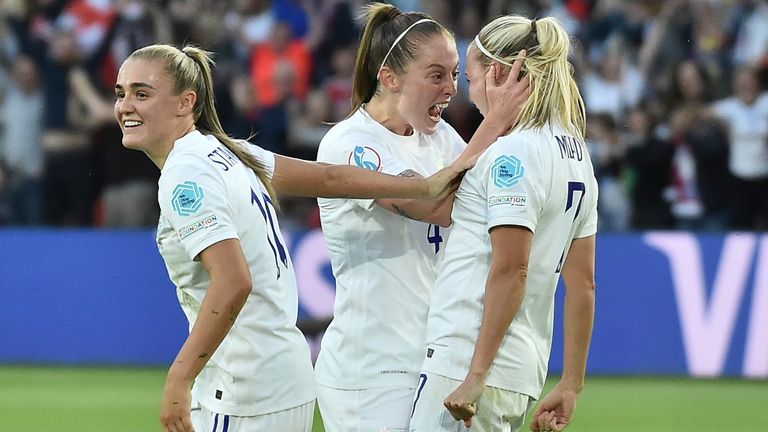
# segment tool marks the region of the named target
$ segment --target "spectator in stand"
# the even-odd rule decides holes
[[[5,188],[0,187],[0,202],[6,202],[9,214],[7,222],[13,225],[38,225],[43,222],[42,203],[43,150],[42,143],[43,95],[38,67],[29,56],[19,56],[13,61],[12,79],[7,85],[0,103],[0,130],[4,131],[0,137],[0,165],[5,167]]]
[[[629,116],[629,132],[623,137],[627,150],[624,159],[630,174],[631,181],[628,189],[631,203],[631,228],[640,230],[648,229],[671,228],[672,223],[669,203],[665,196],[665,191],[670,184],[672,149],[668,143],[655,137],[652,121],[645,109],[637,108],[632,111]]]
[[[734,96],[717,102],[712,105],[712,113],[726,124],[729,135],[729,169],[734,178],[734,185],[730,192],[733,198],[732,217],[732,227],[736,229],[768,229],[768,144],[768,93],[761,92],[757,69],[751,66],[742,66],[736,72],[733,79]]]
[[[598,181],[601,198],[598,203],[600,213],[599,226],[602,231],[625,231],[629,226],[630,206],[627,189],[624,183],[624,160],[625,146],[621,139],[616,122],[610,114],[605,113],[589,116],[587,123],[587,147],[591,155],[594,171]]]
[[[275,87],[276,70],[284,63],[289,64],[293,69],[294,74],[291,83],[292,95],[302,100],[306,95],[310,87],[311,55],[305,42],[300,39],[294,39],[290,25],[286,22],[279,21],[275,23],[270,40],[255,46],[251,58],[251,76],[259,102],[260,106],[270,108],[280,104],[282,96]]]

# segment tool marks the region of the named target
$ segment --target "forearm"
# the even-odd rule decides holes
[[[488,373],[508,328],[511,324],[521,305],[525,294],[526,271],[523,267],[515,271],[495,272],[492,267],[486,286],[482,321],[470,368],[469,375],[484,378]]]
[[[208,292],[203,301],[195,323],[190,333],[178,354],[168,373],[168,378],[178,380],[192,382],[201,371],[228,333],[248,297],[244,290],[233,290],[217,286],[214,281],[209,288]]]
[[[411,199],[379,199],[375,202],[380,206],[394,213],[407,218],[444,227],[450,226],[451,220],[451,214],[455,193],[451,193],[445,198],[439,201]]]
[[[273,186],[278,193],[291,196],[321,197],[328,198],[381,198],[385,197],[410,198],[420,198],[429,196],[430,191],[427,180],[422,178],[408,178],[384,174],[349,165],[334,165],[318,162],[308,161],[276,155],[275,162],[275,170],[272,180]]]
[[[423,199],[429,196],[429,187],[426,178],[411,176],[398,176],[380,173],[348,165],[325,165],[326,174],[324,178],[325,187],[323,191],[325,195],[317,195],[322,196],[348,198],[380,198],[384,197],[406,199]]]
[[[584,383],[587,359],[593,327],[595,304],[594,287],[574,292],[567,292],[565,298],[564,327],[564,367],[561,382],[565,387],[578,393],[582,390]]]

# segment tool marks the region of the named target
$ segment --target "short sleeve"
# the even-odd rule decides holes
[[[537,154],[527,151],[526,146],[509,137],[502,142],[498,142],[491,147],[484,156],[485,177],[484,181],[487,192],[487,230],[497,226],[506,225],[524,226],[534,232],[538,221],[538,217],[544,198],[540,169],[536,168],[542,166],[536,162]]]
[[[265,166],[267,170],[268,177],[271,179],[273,177],[275,165],[275,157],[274,153],[264,149],[257,145],[247,141],[241,140],[241,144],[254,156],[262,162]]]
[[[163,170],[159,183],[158,201],[163,215],[169,222],[189,256],[193,261],[206,248],[222,240],[238,237],[233,221],[232,209],[228,202],[226,190],[221,174],[214,170],[210,165],[193,155],[179,155],[172,165]]]
[[[590,206],[587,213],[576,230],[574,237],[577,238],[582,238],[589,237],[596,234],[598,222],[598,212],[597,208],[598,194],[598,185],[597,181],[593,181],[592,190],[595,192],[591,194]]]

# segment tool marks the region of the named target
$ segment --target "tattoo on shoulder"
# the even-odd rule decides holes
[[[406,170],[398,174],[398,176],[407,177],[422,177],[419,173],[411,169],[406,169]]]

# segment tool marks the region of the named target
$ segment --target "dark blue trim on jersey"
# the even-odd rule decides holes
[[[216,430],[218,423],[218,418],[219,414],[216,414],[214,419],[214,423],[213,427],[212,432],[216,432]]]
[[[416,396],[413,403],[411,417],[412,419],[414,412],[415,414],[415,408],[418,401],[420,397],[422,391],[426,383],[427,379],[427,375],[423,373],[419,376],[420,383],[418,388]]]
[[[229,415],[225,415],[224,417],[223,426],[222,432],[228,432],[229,420]]]

